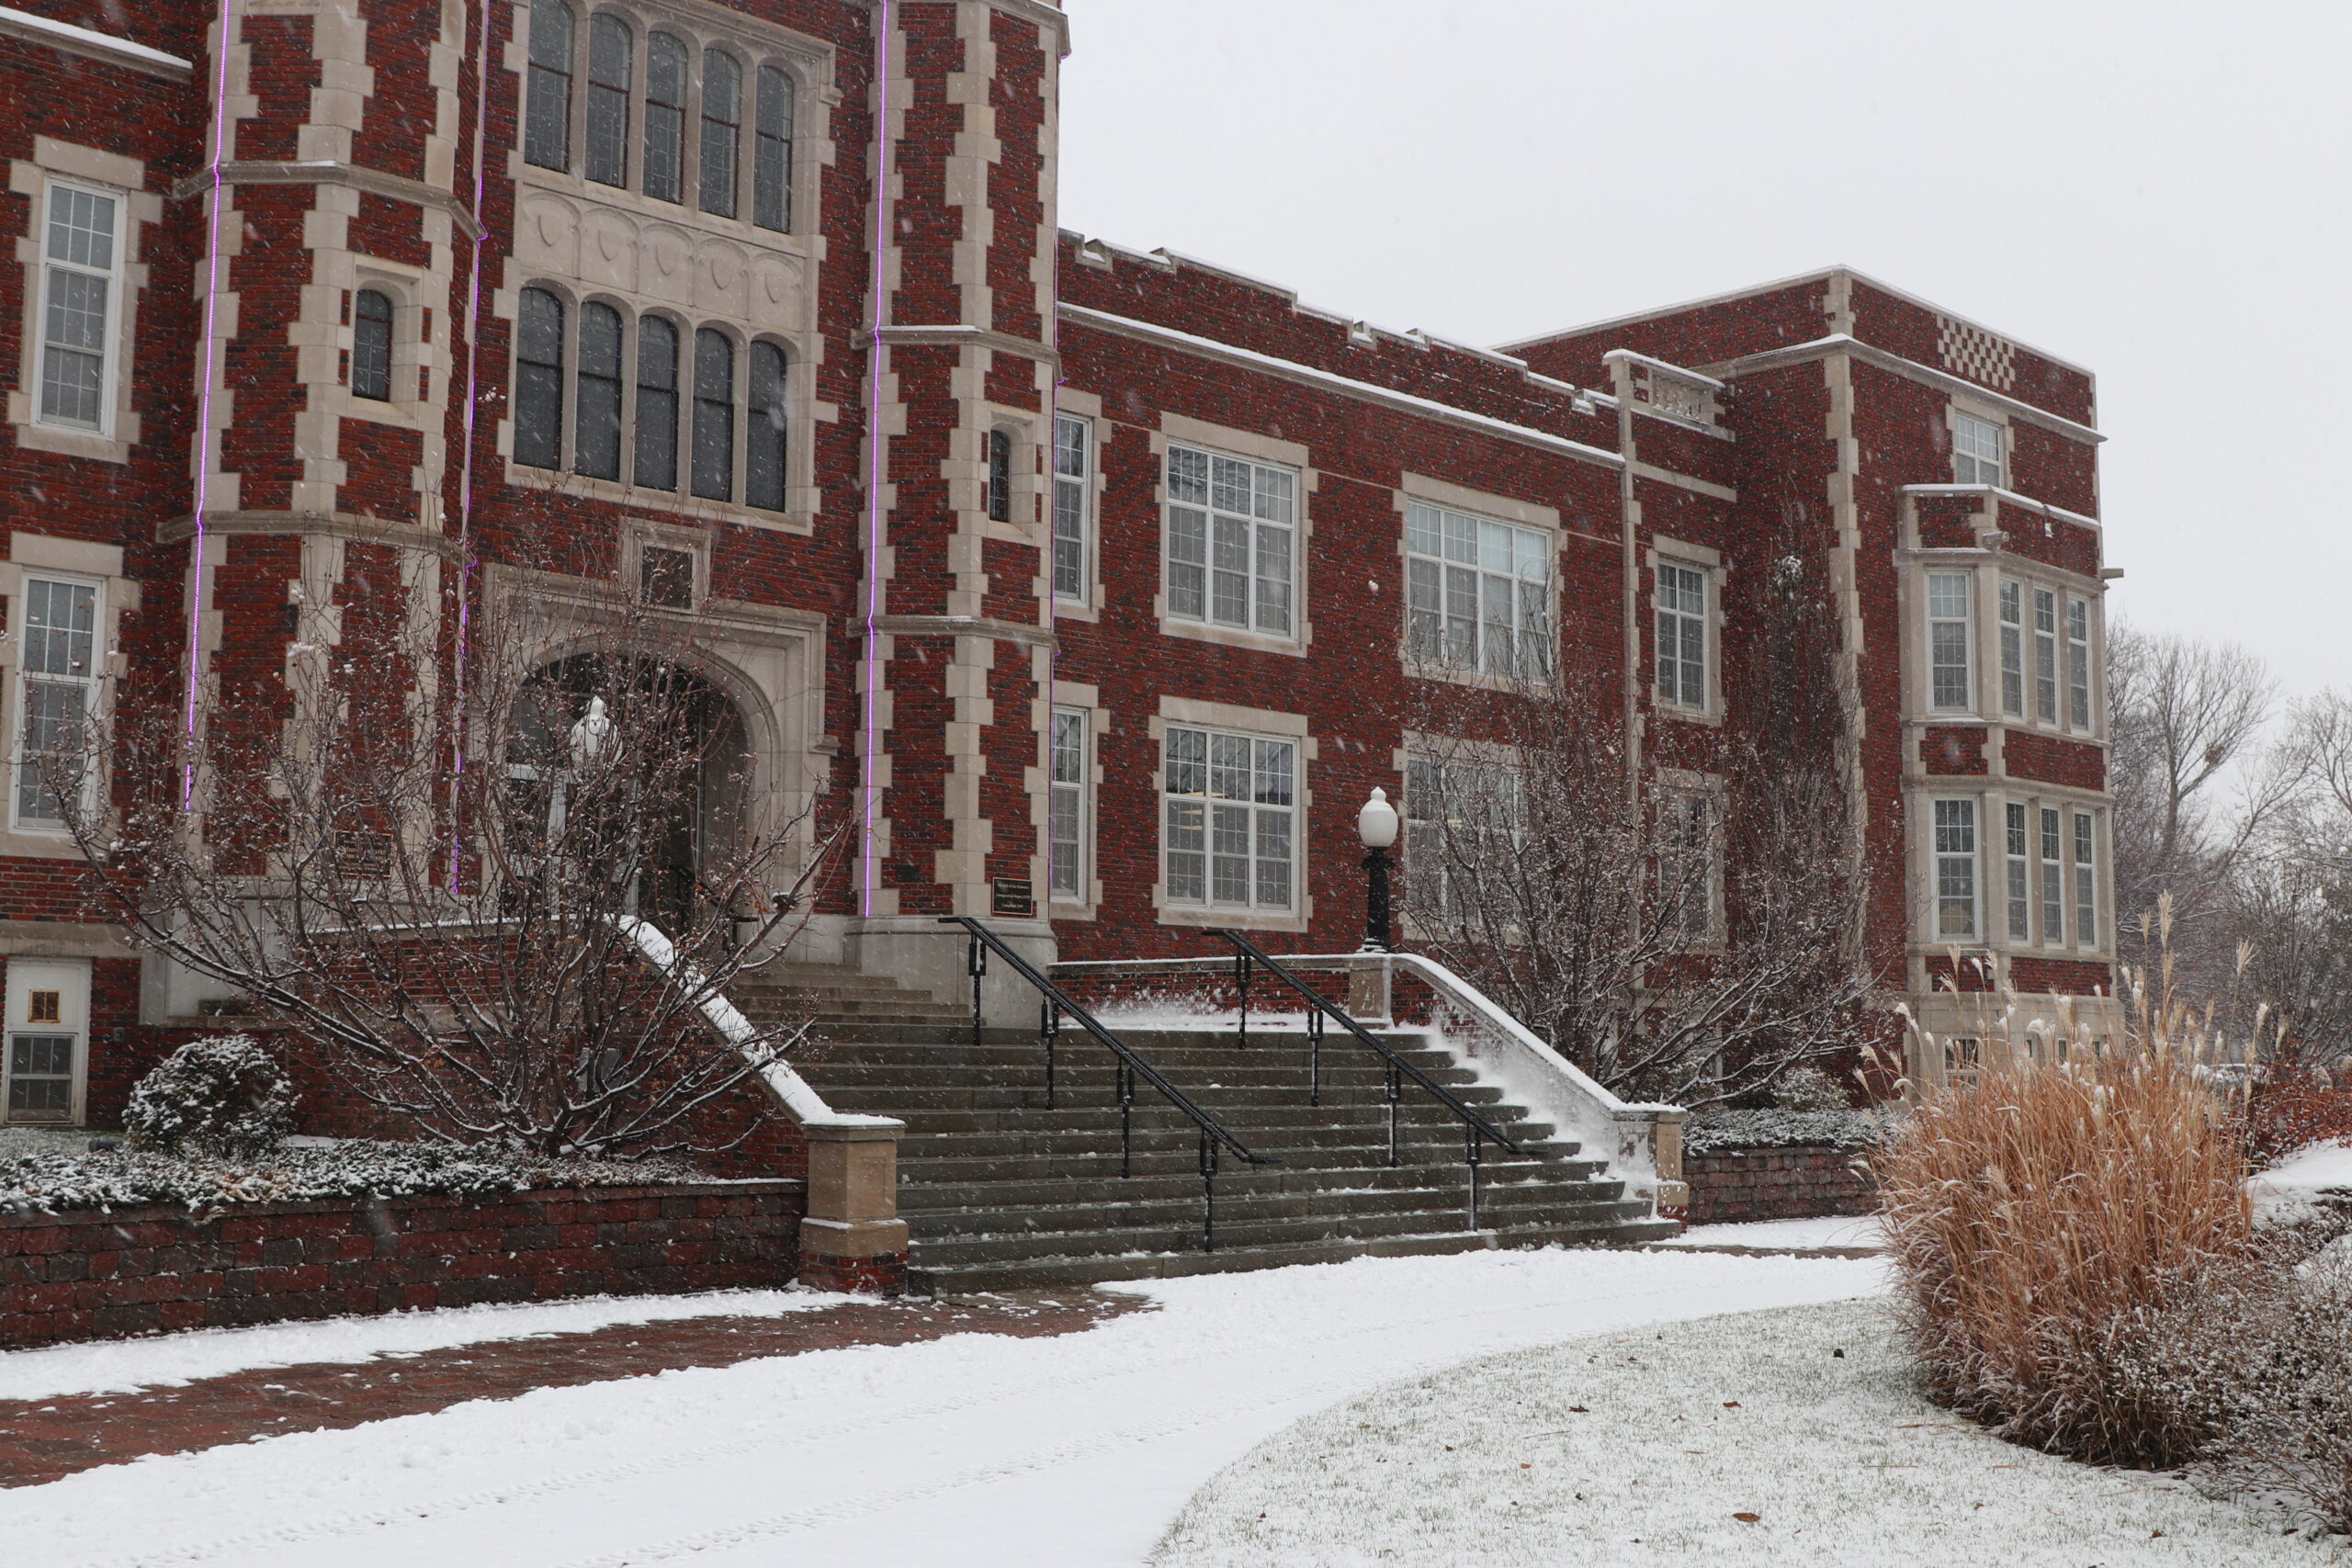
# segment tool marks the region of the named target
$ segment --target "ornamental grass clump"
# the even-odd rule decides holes
[[[2102,1045],[2070,1020],[2054,1037],[2018,1040],[1996,1025],[1973,1073],[1948,1086],[1919,1089],[1913,1113],[1873,1155],[1900,1313],[1930,1396],[2019,1442],[2098,1462],[2165,1468],[2188,1463],[2214,1439],[2223,1373],[2198,1348],[2226,1325],[2199,1324],[2259,1266],[2233,1105],[2207,1066],[2215,1054],[2211,1021],[2175,1005],[2135,984],[2131,1026],[2122,1041]]]

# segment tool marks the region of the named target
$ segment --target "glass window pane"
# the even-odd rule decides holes
[[[561,301],[544,289],[527,288],[521,293],[519,307],[517,382],[514,398],[514,460],[520,465],[552,470],[560,467],[562,421],[562,361],[565,311]]]
[[[640,318],[638,354],[634,484],[642,488],[673,491],[677,488],[679,400],[678,374],[679,334],[676,326],[662,317],[649,316]]]
[[[734,453],[733,346],[724,334],[707,327],[696,333],[694,441],[692,491],[695,496],[724,501],[731,499]]]
[[[585,174],[590,180],[613,186],[626,186],[633,47],[633,36],[627,23],[609,14],[599,13],[591,18],[586,120]]]
[[[790,229],[790,183],[795,89],[793,78],[775,67],[763,67],[759,74],[754,173],[754,224],[779,232]]]
[[[729,55],[718,50],[706,50],[703,62],[700,208],[705,213],[731,218],[736,214],[738,143],[741,118],[741,66]]]
[[[377,289],[361,289],[356,297],[350,383],[353,395],[375,400],[389,400],[391,396],[391,370],[390,358],[393,310],[388,297]]]
[[[622,418],[622,320],[616,310],[596,301],[583,305],[581,313],[575,423],[575,468],[589,477],[616,479],[620,476]]]
[[[784,350],[771,342],[752,344],[750,355],[746,457],[746,501],[753,507],[780,512],[786,508],[786,378]]]
[[[528,74],[528,96],[525,136],[526,163],[560,171],[567,168],[574,23],[573,12],[562,0],[536,0],[531,8]]]
[[[651,35],[648,52],[644,164],[641,177],[644,195],[665,201],[680,202],[684,118],[689,57],[684,44],[673,36],[658,32]]]

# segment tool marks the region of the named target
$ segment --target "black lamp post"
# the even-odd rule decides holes
[[[1363,863],[1368,877],[1366,933],[1359,951],[1379,953],[1395,951],[1390,936],[1390,863],[1386,851],[1395,843],[1399,829],[1399,817],[1382,788],[1375,787],[1359,813],[1358,825],[1361,839],[1369,852]]]

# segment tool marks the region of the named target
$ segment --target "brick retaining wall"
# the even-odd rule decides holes
[[[199,1213],[167,1204],[103,1213],[0,1215],[0,1348],[171,1330],[498,1302],[781,1285],[795,1277],[806,1193],[799,1180],[763,1181],[532,1191],[484,1201],[435,1197],[254,1203]]]
[[[1854,1168],[1862,1155],[1816,1145],[1684,1155],[1683,1168],[1691,1191],[1688,1220],[1691,1224],[1868,1213],[1875,1208],[1875,1185],[1866,1172]]]

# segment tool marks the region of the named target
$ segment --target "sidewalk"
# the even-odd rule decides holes
[[[897,1346],[964,1334],[1040,1337],[1084,1331],[1113,1316],[1149,1306],[1145,1298],[1064,1289],[936,1302],[865,1302],[773,1317],[709,1317],[628,1324],[585,1332],[488,1341],[445,1349],[385,1355],[361,1364],[322,1363],[272,1367],[140,1392],[0,1402],[0,1487],[28,1486],[149,1455],[188,1452],[303,1431],[347,1428],[401,1416],[428,1414],[468,1401],[510,1399],[527,1393],[855,1346]]]

